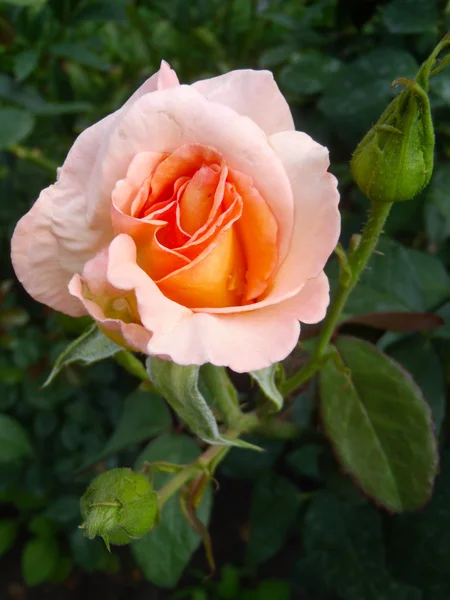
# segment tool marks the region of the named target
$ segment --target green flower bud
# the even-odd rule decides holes
[[[95,478],[80,501],[81,511],[84,521],[81,526],[87,538],[92,539],[98,535],[103,538],[108,549],[110,544],[124,545],[140,537],[149,531],[154,525],[158,511],[158,498],[149,481],[143,474],[134,472],[128,468],[118,468],[106,472]]]
[[[428,82],[438,54],[450,42],[446,36],[422,66],[414,80],[398,79],[393,84],[401,83],[405,86],[404,90],[391,102],[378,121],[366,135],[357,147],[351,161],[351,170],[353,177],[361,191],[373,202],[388,203],[406,201],[411,199],[416,195],[429,183],[433,169],[434,147],[434,132],[428,95]]]
[[[416,82],[402,81],[406,86],[405,90],[393,100],[376,124],[366,135],[357,147],[351,162],[352,175],[361,191],[373,202],[397,202],[410,200],[428,184],[433,170],[434,134],[429,101],[426,93]]]

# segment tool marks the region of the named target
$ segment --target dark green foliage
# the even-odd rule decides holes
[[[346,324],[350,334],[376,342],[386,355],[382,364],[392,366],[391,358],[409,371],[415,382],[401,383],[411,391],[422,443],[413,435],[419,485],[402,498],[400,509],[425,502],[431,438],[425,402],[429,405],[439,439],[441,470],[431,502],[419,511],[394,517],[371,504],[334,457],[322,432],[343,428],[346,376],[329,362],[330,387],[342,385],[327,417],[319,415],[315,382],[287,401],[282,417],[300,427],[299,438],[289,441],[249,436],[248,441],[265,450],[261,453],[233,447],[217,473],[220,490],[212,484],[199,513],[208,522],[214,497],[211,535],[219,572],[209,581],[202,549],[188,566],[200,539],[183,518],[175,497],[164,508],[166,518],[155,529],[119,554],[108,554],[101,540],[87,541],[80,529],[79,499],[99,471],[157,460],[185,463],[202,451],[158,397],[112,359],[87,366],[71,361],[47,388],[41,389],[58,355],[91,324],[53,313],[30,299],[15,280],[9,258],[9,241],[15,224],[55,176],[75,137],[85,128],[118,108],[165,58],[175,69],[185,84],[237,68],[269,68],[292,107],[296,126],[330,148],[331,170],[340,179],[344,245],[365,221],[369,204],[352,183],[348,164],[356,145],[396,94],[390,83],[398,77],[412,77],[450,25],[446,2],[435,0],[97,0],[0,0],[0,502],[0,555],[6,560],[21,560],[24,581],[29,586],[66,580],[71,572],[127,575],[135,567],[159,587],[178,587],[166,597],[195,600],[445,600],[450,597],[450,470],[446,403],[450,362],[450,282],[447,271],[450,260],[450,67],[431,79],[430,101],[436,135],[435,170],[430,185],[416,199],[394,208],[383,237],[343,315],[404,311],[411,313],[437,312],[446,320],[443,327],[419,333],[395,333]],[[392,448],[411,430],[410,412],[394,413],[391,405],[382,413],[394,423],[398,438],[391,437]],[[264,395],[244,376],[237,381],[242,402],[259,406]],[[371,394],[383,371],[374,364],[370,403],[375,421],[378,398]],[[267,373],[266,392],[278,408],[279,399],[272,388],[272,373]],[[285,365],[287,371],[299,366],[296,353]],[[154,484],[159,489],[168,475],[157,475]],[[355,479],[359,473],[340,457]],[[113,356],[115,348],[109,345],[104,352]],[[362,430],[355,426],[347,440]],[[384,497],[377,500],[399,509]]]

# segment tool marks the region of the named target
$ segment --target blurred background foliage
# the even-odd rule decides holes
[[[450,68],[433,78],[431,96],[437,136],[436,169],[429,188],[416,200],[395,206],[386,228],[386,238],[346,310],[349,316],[378,311],[438,312],[447,322],[438,330],[410,335],[358,329],[410,370],[432,408],[441,448],[441,470],[432,501],[419,513],[392,517],[372,506],[343,474],[320,435],[320,418],[314,407],[315,386],[289,399],[287,415],[306,432],[295,441],[257,440],[267,451],[263,454],[233,449],[221,469],[210,523],[219,573],[206,581],[207,565],[201,549],[190,559],[199,542],[174,509],[172,523],[133,548],[108,553],[101,543],[86,541],[79,530],[79,498],[96,472],[152,457],[182,462],[199,454],[198,445],[184,433],[161,400],[136,387],[136,381],[111,360],[83,369],[70,365],[47,390],[40,388],[60,350],[87,325],[47,310],[30,299],[15,280],[9,258],[9,241],[15,224],[54,177],[53,165],[61,164],[77,133],[119,107],[165,58],[185,83],[239,68],[264,68],[272,70],[294,113],[297,126],[331,149],[331,170],[339,177],[342,199],[344,243],[364,222],[368,204],[350,180],[348,161],[356,144],[396,92],[389,85],[397,76],[410,77],[450,26],[450,2],[427,0],[0,0],[0,241],[1,245],[0,328],[0,594],[2,598],[39,599],[94,598],[101,594],[112,599],[271,600],[446,600],[450,599],[450,462],[446,405],[450,368],[450,286],[447,269],[450,258]],[[257,393],[244,375],[235,381],[251,401]],[[295,354],[286,365],[299,364],[303,356]]]

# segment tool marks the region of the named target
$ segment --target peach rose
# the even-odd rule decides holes
[[[108,336],[122,344],[150,355],[162,357],[183,365],[211,363],[242,372],[264,368],[286,357],[297,343],[301,323],[316,323],[324,317],[329,300],[329,285],[323,269],[338,240],[340,225],[336,179],[328,172],[328,151],[305,134],[295,131],[291,113],[269,71],[235,71],[188,86],[179,84],[176,73],[164,62],[159,72],[146,81],[121,109],[84,131],[76,140],[60,170],[57,182],[43,191],[30,211],[18,223],[12,241],[12,261],[18,277],[33,298],[73,317],[90,314]]]

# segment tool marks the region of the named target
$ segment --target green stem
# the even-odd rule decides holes
[[[165,485],[158,491],[160,507],[162,507],[167,500],[176,493],[187,483],[203,470],[207,470],[210,467],[216,468],[221,460],[223,459],[231,448],[231,446],[226,446],[216,445],[210,447],[195,461],[185,467],[181,472],[177,474]],[[242,432],[242,430],[231,430],[226,433],[227,437],[237,438]]]
[[[225,368],[223,367],[217,367],[209,363],[202,366],[202,373],[204,382],[212,395],[215,403],[222,415],[225,423],[229,428],[236,429],[241,427],[246,416],[240,409],[236,390],[229,378]]]
[[[290,440],[298,438],[302,431],[300,427],[291,422],[273,418],[275,419],[265,420],[251,428],[251,432],[256,434],[282,440]]]
[[[335,296],[332,301],[319,336],[317,344],[309,361],[296,373],[290,378],[286,380],[282,388],[283,395],[290,394],[307,381],[321,368],[327,349],[337,325],[342,311],[361,274],[365,268],[375,248],[391,208],[392,203],[374,203],[369,219],[365,227],[358,245],[350,256],[348,262],[351,273],[351,277],[341,279]]]
[[[52,161],[43,156],[39,149],[33,149],[27,148],[18,144],[8,147],[8,151],[12,154],[16,156],[17,158],[27,160],[46,170],[54,176],[55,176],[58,165]]]

